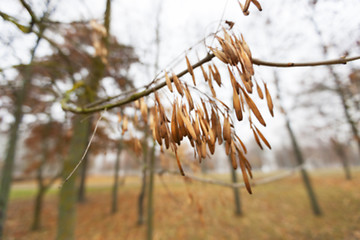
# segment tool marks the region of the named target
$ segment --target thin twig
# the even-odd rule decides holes
[[[95,126],[94,130],[88,144],[82,157],[70,174],[66,178],[61,185],[60,188],[64,187],[63,186],[72,176],[82,163],[85,158],[86,155],[90,147],[96,132],[100,121],[103,117],[103,112],[98,119]]]
[[[241,188],[245,187],[245,183],[230,183],[218,180],[202,178],[197,176],[186,173],[185,178],[204,183],[216,185],[233,188]],[[261,185],[283,179],[284,178],[291,176],[295,172],[300,170],[305,166],[301,165],[281,174],[264,178],[251,182],[251,186],[256,186]],[[177,171],[172,171],[163,170],[159,171],[159,174],[168,173],[175,174],[175,175],[179,175],[181,174]]]

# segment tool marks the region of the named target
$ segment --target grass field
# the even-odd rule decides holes
[[[339,239],[353,240],[360,239],[360,174],[359,170],[353,172],[353,181],[344,180],[343,172],[339,171],[327,171],[311,173],[312,180],[323,212],[322,217],[315,217],[312,213],[308,199],[300,178],[299,174],[271,183],[254,187],[252,195],[247,194],[245,190],[241,188],[241,196],[243,216],[237,217],[234,213],[233,193],[231,189],[197,182],[193,182],[185,184],[181,177],[175,176],[156,177],[155,204],[155,222],[154,239],[160,240],[177,239],[201,240],[238,239],[278,239],[295,240],[322,239],[326,240]],[[111,178],[98,177],[89,179],[90,189],[87,202],[78,206],[77,239],[82,240],[144,239],[145,233],[145,227],[136,225],[137,207],[137,197],[139,192],[140,180],[135,177],[127,177],[125,183],[119,190],[119,212],[113,215],[110,214],[110,192]],[[38,232],[29,231],[31,223],[34,191],[32,183],[15,184],[13,189],[5,232],[6,240],[43,240],[54,239],[56,232],[57,204],[56,189],[51,190],[46,199],[43,217],[43,228]],[[204,176],[208,177],[231,178],[227,176]]]

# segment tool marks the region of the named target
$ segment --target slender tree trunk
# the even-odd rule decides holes
[[[341,101],[341,102],[346,120],[352,132],[352,134],[357,144],[359,153],[359,161],[360,159],[360,138],[359,131],[357,127],[355,122],[352,117],[349,110],[349,107],[346,101],[346,95],[344,89],[342,88],[342,84],[339,77],[334,70],[332,66],[328,66],[328,69],[330,73],[333,77],[334,82],[336,87],[336,91]]]
[[[144,202],[146,190],[147,181],[148,157],[148,145],[147,141],[148,135],[148,129],[146,126],[144,131],[145,133],[143,144],[143,157],[142,168],[142,172],[141,189],[138,198],[138,218],[137,223],[138,225],[142,225],[144,222]]]
[[[50,117],[46,127],[43,131],[42,134],[42,156],[40,165],[37,170],[37,178],[38,189],[37,194],[35,199],[34,208],[33,224],[32,225],[31,230],[35,231],[40,229],[41,225],[41,215],[43,204],[43,198],[46,192],[47,188],[45,185],[44,180],[43,173],[43,169],[48,159],[49,150],[48,141],[47,141],[52,125],[52,121],[51,117]]]
[[[286,127],[290,136],[291,142],[293,148],[297,163],[299,166],[303,165],[305,161],[304,160],[303,155],[299,146],[291,125],[290,120],[285,110],[282,105],[281,91],[280,90],[279,84],[279,80],[275,72],[275,77],[274,77],[277,90],[278,93],[279,103],[282,109],[282,111],[284,115],[286,123]],[[301,168],[301,173],[302,177],[311,205],[314,214],[318,216],[320,216],[322,213],[321,209],[319,205],[309,177],[307,171],[303,168]]]
[[[333,149],[334,147],[336,153],[340,159],[341,162],[344,170],[345,176],[345,177],[347,180],[351,180],[352,178],[350,169],[349,165],[349,161],[345,151],[344,152],[344,147],[338,142],[334,139],[333,138],[331,142],[333,146]]]
[[[154,140],[149,163],[149,182],[148,195],[148,199],[147,226],[146,240],[151,240],[153,239],[154,217],[154,205],[153,207],[154,199],[154,184],[155,164],[155,148],[156,144]]]
[[[31,229],[32,231],[36,231],[40,229],[41,227],[41,216],[43,205],[43,201],[46,191],[44,187],[40,187],[42,188],[39,188],[35,199],[34,209],[33,222]]]
[[[24,77],[23,84],[20,90],[16,92],[14,111],[13,115],[15,119],[14,123],[11,126],[7,146],[6,154],[3,167],[1,176],[0,191],[0,239],[2,239],[3,235],[4,228],[7,210],[10,190],[11,188],[12,177],[16,153],[19,132],[19,128],[22,121],[23,116],[22,107],[26,98],[28,89],[31,83],[32,75],[31,63],[32,63],[37,49],[42,37],[42,29],[35,44],[35,45],[31,52],[31,57],[30,62],[25,71]]]
[[[63,185],[60,191],[58,225],[57,235],[56,240],[71,240],[75,239],[76,210],[77,190],[76,185],[76,181],[78,173],[76,171],[71,178]],[[76,115],[74,121],[74,129],[73,136],[70,143],[69,155],[64,162],[63,173],[62,177],[64,181],[68,177],[75,167],[78,162],[81,158],[85,150],[86,146],[87,134],[90,121],[86,116],[82,115]]]
[[[91,151],[91,149],[89,149],[89,150],[83,161],[81,169],[80,177],[80,181],[78,195],[78,202],[80,203],[84,203],[86,200],[86,184],[87,172],[89,155]],[[93,118],[91,115],[90,120],[89,128],[87,134],[87,138],[86,142],[88,142],[90,138],[92,131],[92,126]]]
[[[240,192],[239,188],[232,188],[234,193],[234,199],[235,209],[235,213],[237,216],[241,216],[242,214],[241,203],[240,196]],[[233,167],[231,163],[231,160],[229,159],[230,160],[229,163],[231,174],[232,183],[235,184],[238,182],[237,177],[236,171]]]
[[[112,195],[112,206],[111,213],[113,213],[113,214],[117,212],[118,200],[118,191],[119,179],[120,161],[120,157],[122,150],[122,140],[119,140],[118,146],[117,149],[117,154],[115,164],[114,181]]]

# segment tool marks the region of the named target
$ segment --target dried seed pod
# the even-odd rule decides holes
[[[241,34],[242,43],[241,44],[244,50],[250,59],[252,58],[252,55],[249,47],[244,39],[243,35]]]
[[[205,102],[201,97],[201,101],[203,108],[205,117],[208,123],[210,121],[209,116]]]
[[[178,77],[174,74],[172,76],[173,81],[178,92],[182,97],[184,95],[183,90],[183,88],[181,82]]]
[[[128,129],[128,119],[126,115],[125,115],[123,120],[122,129],[122,135],[124,135],[124,134]]]
[[[262,8],[260,4],[257,0],[251,0],[256,7],[257,7],[259,11],[262,11]]]
[[[170,141],[169,135],[167,133],[164,137],[166,150],[167,149],[169,149]]]
[[[216,93],[213,87],[212,82],[212,75],[209,75],[209,77],[208,82],[207,80],[210,89],[212,93],[213,97],[216,97]]]
[[[200,67],[202,71],[203,76],[206,82],[207,80],[208,82],[208,77],[209,79],[208,75],[204,69],[202,65],[200,65]]]
[[[231,130],[230,126],[229,117],[227,116],[228,117],[224,117],[223,132],[223,137],[225,141],[230,143],[231,141]]]
[[[229,66],[228,65],[228,70],[232,86],[235,91],[236,89],[237,94],[239,94],[239,85],[236,80],[235,77],[232,72]]]
[[[206,142],[207,141],[203,140],[201,142],[201,156],[204,160],[205,159],[207,154],[206,149]]]
[[[215,64],[213,64],[214,70],[214,76],[213,74],[214,79],[217,83],[220,88],[221,85],[221,76],[218,70],[218,69]]]
[[[248,193],[252,194],[251,186],[247,175],[246,171],[245,160],[244,162],[243,158],[244,157],[241,152],[239,154],[239,159],[240,167],[242,172],[243,178],[246,188],[248,192]]]
[[[211,50],[218,59],[226,64],[229,64],[230,63],[229,60],[224,52],[218,49],[210,47]]]
[[[198,118],[199,117],[195,117],[195,121],[193,121],[193,125],[195,132],[197,136],[200,136],[201,132],[200,134],[200,128],[199,123],[200,125]]]
[[[191,65],[189,60],[187,56],[185,56],[188,70],[189,73],[191,74],[194,85],[196,86],[195,76],[194,74],[192,65]]]
[[[266,83],[264,83],[265,93],[267,101],[268,108],[269,110],[271,115],[274,116],[273,109],[274,106],[273,105],[272,99],[267,87]]]
[[[230,153],[230,148],[231,150],[230,145],[232,143],[230,143],[226,141],[225,144],[225,151],[226,155],[229,155]]]
[[[251,128],[253,132],[254,137],[258,145],[262,150],[263,148],[259,138],[257,134],[253,128]]]
[[[171,92],[173,92],[172,83],[170,78],[167,73],[166,71],[165,74],[165,78],[166,84],[168,88],[170,91]]]
[[[197,138],[197,136],[193,127],[191,123],[190,117],[187,115],[185,115],[180,109],[179,113],[180,111],[180,116],[181,116],[187,130],[192,138],[192,139],[196,140]]]
[[[260,87],[256,81],[255,82],[256,86],[258,95],[260,99],[263,99],[264,98],[263,93]]]
[[[240,144],[245,154],[247,153],[247,149],[245,145],[237,135],[235,135],[235,136]]]
[[[193,110],[194,108],[193,100],[191,96],[190,92],[186,83],[185,82],[185,87],[184,89],[186,98],[188,102],[189,106],[189,111]]]
[[[239,96],[236,92],[236,90],[233,90],[233,104],[238,121],[241,121],[243,118],[241,105]]]
[[[233,168],[236,169],[237,169],[236,155],[236,151],[235,146],[233,140],[230,145],[230,151],[231,149],[230,156]]]
[[[211,154],[213,155],[215,151],[215,144],[210,144],[212,143],[208,142],[208,147],[210,151]]]
[[[171,122],[171,133],[173,141],[179,145],[180,145],[179,129],[178,126],[176,116],[176,106],[175,101],[173,105],[173,110]]]
[[[144,100],[144,98],[141,98],[140,101],[140,109],[142,117],[145,123],[147,123],[148,113],[148,108]]]
[[[267,140],[264,136],[256,126],[254,126],[257,133],[261,139],[270,150],[271,148],[271,146]]]
[[[245,99],[245,100],[247,104],[254,114],[259,121],[263,126],[266,126],[266,124],[263,118],[262,117],[262,116],[257,107],[253,101],[248,95],[244,89],[240,87],[240,88],[242,91],[244,95]]]

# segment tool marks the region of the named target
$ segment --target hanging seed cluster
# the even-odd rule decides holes
[[[263,148],[262,143],[271,148],[269,143],[251,119],[251,115],[255,116],[259,123],[267,126],[258,108],[252,98],[254,87],[260,99],[266,99],[269,110],[273,116],[273,105],[270,94],[265,83],[262,82],[264,91],[254,77],[254,71],[250,49],[242,36],[230,35],[225,29],[223,37],[216,36],[219,46],[218,48],[209,47],[216,57],[226,65],[228,74],[226,77],[222,76],[217,66],[213,62],[200,66],[202,75],[213,96],[203,95],[198,103],[194,101],[190,90],[196,86],[195,70],[186,55],[187,72],[191,75],[193,87],[179,78],[174,73],[168,72],[164,74],[166,86],[171,93],[177,92],[180,96],[176,97],[171,105],[171,109],[166,110],[159,94],[155,91],[155,106],[149,109],[144,100],[140,99],[137,105],[143,119],[149,122],[153,137],[162,148],[170,149],[175,153],[180,173],[185,175],[176,149],[186,137],[194,150],[194,155],[200,162],[210,154],[214,154],[216,144],[224,144],[226,153],[231,160],[234,169],[239,167],[243,173],[243,177],[247,190],[251,193],[249,180],[252,176],[250,163],[245,156],[247,152],[246,146],[235,132],[234,123],[231,117],[232,109],[217,97],[215,89],[223,86],[223,81],[230,81],[233,95],[233,109],[238,121],[243,121],[244,113],[248,111],[250,127],[260,148]]]
[[[246,0],[244,6],[239,0],[238,2],[242,11],[245,16],[249,15],[249,10],[248,10],[250,6],[251,2],[252,3],[257,7],[259,11],[262,11],[262,8],[260,4],[257,0]]]

